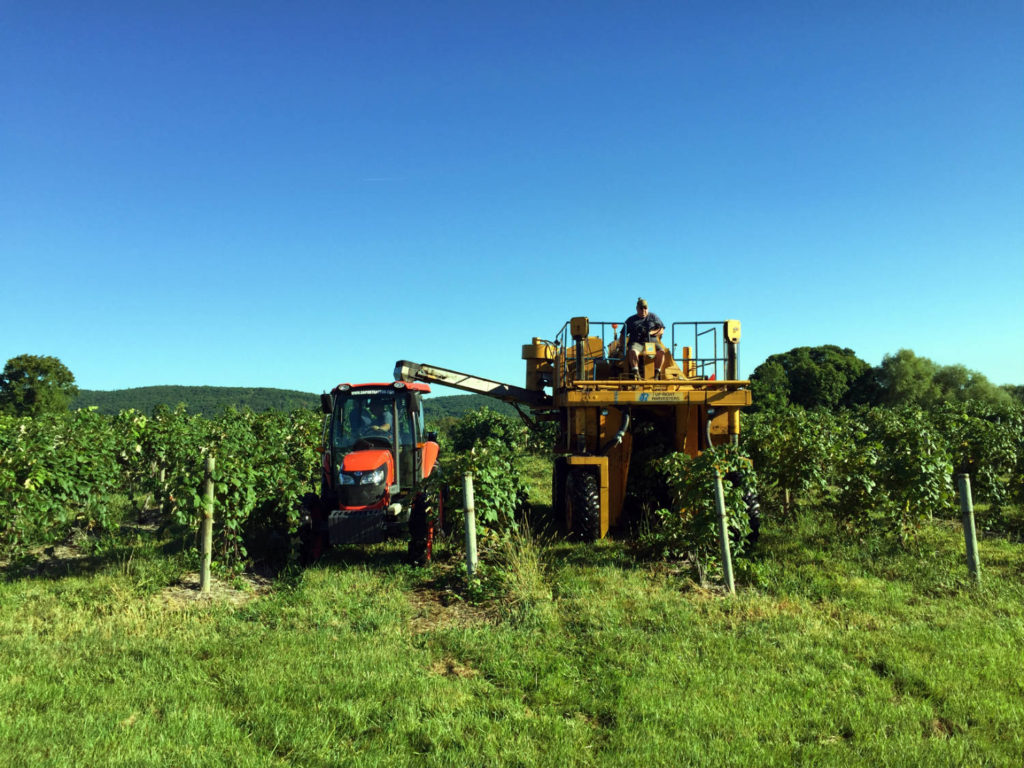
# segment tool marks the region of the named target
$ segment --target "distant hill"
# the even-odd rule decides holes
[[[290,411],[305,408],[319,409],[319,395],[284,389],[198,386],[153,386],[109,391],[81,390],[71,407],[76,409],[94,406],[102,413],[115,414],[123,410],[133,409],[149,415],[158,404],[173,408],[183,403],[190,413],[217,416],[227,407],[248,408],[257,412],[272,410]]]
[[[198,386],[152,386],[109,391],[81,390],[71,408],[77,409],[95,406],[101,413],[116,414],[123,410],[133,409],[149,415],[158,404],[173,408],[183,403],[189,412],[212,416],[220,415],[226,407],[247,408],[257,412],[269,410],[288,411],[305,408],[320,410],[319,394],[283,389]],[[436,424],[446,419],[454,419],[485,407],[505,415],[516,416],[516,410],[506,403],[480,395],[463,395],[432,397],[424,399],[424,414],[428,423]]]
[[[435,426],[446,419],[457,419],[470,412],[479,410],[485,407],[500,414],[518,418],[518,414],[513,406],[498,400],[482,395],[467,394],[450,396],[430,397],[424,399],[424,417],[427,424]]]

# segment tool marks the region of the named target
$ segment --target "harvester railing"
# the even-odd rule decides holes
[[[727,358],[722,329],[725,321],[685,321],[672,323],[670,327],[670,346],[667,345],[676,364],[688,377],[706,380],[721,379],[726,369]],[[616,355],[609,354],[609,345],[624,334],[624,324],[620,322],[600,321],[589,321],[589,337],[599,338],[601,342],[600,349],[588,349],[582,356],[583,368],[593,379],[599,367],[593,363],[623,363],[624,351],[621,347]],[[571,334],[570,322],[566,322],[556,335],[555,341],[563,353],[558,358],[563,368],[560,372],[562,381],[578,380],[577,371],[577,360],[574,350],[575,342]]]
[[[684,347],[690,347],[689,364],[691,371],[691,377],[706,379],[721,379],[726,368],[727,358],[722,329],[725,321],[686,321],[671,323],[671,350],[673,358],[684,372]]]
[[[602,321],[589,321],[589,336],[601,338],[601,348],[599,353],[583,354],[584,370],[590,370],[592,377],[596,372],[598,366],[592,364],[598,362],[619,362],[623,359],[622,355],[612,356],[608,355],[608,347],[621,333],[621,323]],[[560,381],[577,380],[576,369],[577,363],[574,351],[575,342],[571,335],[570,323],[566,322],[555,336],[555,342],[564,353],[560,358],[562,367]]]

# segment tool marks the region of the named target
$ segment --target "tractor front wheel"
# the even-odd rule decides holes
[[[434,529],[431,510],[428,498],[425,493],[420,493],[414,499],[409,519],[409,532],[410,536],[406,561],[410,564],[417,566],[425,566],[431,561]]]
[[[301,564],[307,566],[317,562],[326,548],[326,537],[322,530],[323,526],[323,503],[320,497],[314,493],[304,494],[300,501],[300,523],[298,531]]]

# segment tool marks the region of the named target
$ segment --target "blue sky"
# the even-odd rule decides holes
[[[388,380],[397,358],[436,364],[519,385],[524,376],[520,347],[535,336],[551,338],[572,315],[621,322],[641,294],[666,321],[741,319],[743,375],[772,354],[803,345],[845,345],[872,364],[904,347],[943,364],[963,363],[999,384],[1024,382],[1024,4],[1013,2],[367,2],[0,2],[0,361],[22,353],[59,356],[88,390],[167,384],[278,387],[318,392],[341,381]]]

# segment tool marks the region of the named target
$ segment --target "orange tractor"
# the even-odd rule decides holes
[[[331,545],[378,542],[387,537],[409,535],[408,561],[421,564],[429,560],[434,521],[444,515],[438,498],[435,504],[425,485],[437,466],[439,447],[435,434],[424,430],[422,396],[431,390],[424,383],[395,381],[390,383],[340,384],[320,398],[325,419],[322,432],[320,493],[303,496],[299,531],[304,561],[315,561]]]

